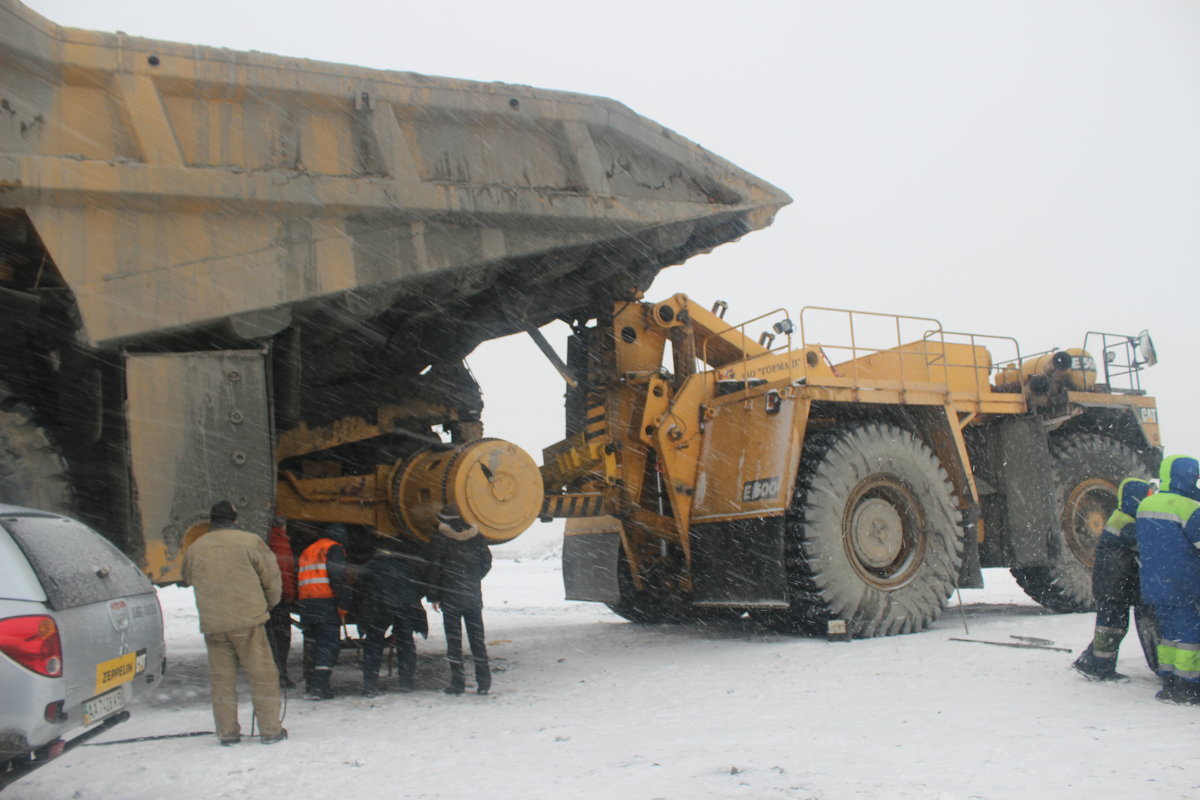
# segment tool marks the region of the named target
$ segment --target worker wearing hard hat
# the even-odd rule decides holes
[[[1141,586],[1143,600],[1152,605],[1158,619],[1161,641],[1158,647],[1158,671],[1164,686],[1155,696],[1162,701],[1200,705],[1200,484],[1200,462],[1189,456],[1170,456],[1162,462],[1160,490],[1142,501],[1137,510],[1136,531],[1141,559]]]
[[[1118,489],[1118,505],[1109,518],[1097,543],[1092,579],[1097,608],[1093,640],[1073,664],[1074,668],[1090,678],[1101,680],[1120,680],[1126,677],[1115,671],[1119,647],[1128,629],[1131,606],[1137,607],[1141,605],[1136,528],[1137,507],[1154,489],[1147,479],[1132,477],[1122,481]]]

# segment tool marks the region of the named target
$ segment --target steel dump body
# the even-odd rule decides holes
[[[509,333],[587,301],[591,290],[624,271],[641,284],[661,268],[769,223],[787,196],[612,100],[504,84],[452,80],[62,28],[8,0],[0,6],[0,92],[9,124],[0,126],[0,204],[26,212],[78,303],[86,339],[98,345],[150,337],[270,309],[289,308],[340,295],[350,316],[367,319],[391,310],[412,327],[456,307],[477,339]],[[286,312],[245,323],[278,328]]]
[[[612,100],[527,87],[432,77],[63,28],[11,0],[0,0],[0,346],[0,441],[13,455],[0,466],[0,497],[77,512],[116,540],[159,580],[171,580],[210,503],[226,496],[242,507],[245,527],[263,531],[277,506],[310,523],[343,521],[420,539],[412,520],[431,520],[437,482],[405,481],[402,468],[447,430],[456,446],[482,436],[480,392],[461,361],[481,341],[581,315],[648,286],[660,269],[769,224],[787,195]],[[511,476],[482,484],[479,513],[504,522],[498,537],[509,538],[527,514],[483,505],[518,502],[537,511],[542,487]],[[470,449],[470,463],[527,463],[506,448]],[[429,507],[399,509],[405,491]]]

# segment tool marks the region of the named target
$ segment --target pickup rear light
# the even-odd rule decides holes
[[[43,615],[31,615],[0,619],[0,651],[21,665],[39,674],[49,677],[62,677],[62,649],[59,634],[53,618]]]

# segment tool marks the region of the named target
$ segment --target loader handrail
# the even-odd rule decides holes
[[[1083,351],[1092,353],[1088,346],[1093,337],[1098,337],[1101,345],[1097,360],[1103,364],[1104,382],[1109,388],[1109,392],[1133,394],[1144,394],[1140,381],[1140,372],[1146,366],[1152,365],[1157,359],[1152,353],[1142,353],[1139,359],[1139,350],[1142,346],[1143,337],[1148,341],[1148,333],[1144,332],[1138,336],[1134,336],[1097,331],[1088,331],[1084,338]],[[1125,378],[1123,387],[1113,387],[1113,379]]]
[[[791,317],[786,308],[779,307],[735,325],[730,325],[723,329],[714,330],[703,341],[701,348],[701,359],[706,368],[705,371],[716,371],[710,364],[708,353],[709,343],[714,340],[724,341],[723,335],[732,331],[737,331],[744,341],[755,341],[746,336],[746,327],[761,320],[781,314],[781,321],[774,326],[777,332],[786,337],[784,344],[772,347],[775,334],[765,333],[756,341],[764,351],[751,354],[743,347],[738,362],[741,366],[742,374],[746,374],[746,366],[749,362],[768,356],[773,353],[792,349],[792,331],[794,327],[791,321]],[[793,381],[792,366],[789,362],[787,371],[789,383]],[[748,388],[749,382],[744,381],[747,385],[743,388]],[[723,365],[727,369],[729,365]]]
[[[849,351],[850,357],[847,361],[839,363],[838,367],[850,366],[851,373],[845,376],[852,378],[856,383],[862,380],[859,367],[861,358],[895,349],[904,344],[903,321],[910,321],[934,325],[933,330],[926,330],[921,342],[927,342],[931,335],[937,335],[940,339],[944,353],[945,341],[940,321],[933,318],[820,306],[806,306],[801,309],[799,321],[801,341],[805,346],[809,345],[805,318],[814,312],[821,312],[844,315],[849,327],[850,345],[821,343],[823,350]],[[859,343],[855,328],[855,316],[894,320],[896,335],[895,345],[889,347],[872,347]],[[899,360],[899,382],[905,384],[904,358]],[[933,366],[929,350],[920,352],[928,366]],[[946,370],[947,365],[942,363],[944,383],[949,384],[949,374]]]
[[[1019,365],[1023,360],[1020,351],[1020,344],[1014,337],[994,334],[983,334],[961,331],[943,331],[928,331],[926,335],[938,334],[944,342],[947,337],[959,337],[966,340],[966,344],[970,347],[972,359],[971,363],[955,363],[947,362],[946,367],[966,367],[976,370],[976,381],[977,389],[981,394],[993,390],[986,378],[997,364],[1015,360]],[[985,339],[1010,343],[1015,354],[1013,359],[998,359],[993,357],[987,365],[979,364],[976,359],[978,352],[977,348],[983,346],[977,344],[977,339]],[[985,377],[980,384],[980,372]]]

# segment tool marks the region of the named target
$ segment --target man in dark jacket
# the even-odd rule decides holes
[[[365,564],[355,587],[360,630],[365,630],[362,655],[363,695],[370,697],[379,695],[378,676],[388,628],[391,627],[397,654],[398,683],[400,692],[411,692],[414,688],[416,657],[414,631],[428,637],[428,625],[421,599],[424,593],[421,578],[426,566],[425,560],[417,556],[406,541],[380,537],[374,556]]]
[[[347,528],[338,522],[327,527],[323,536],[304,549],[299,560],[297,575],[298,581],[298,607],[305,639],[306,655],[312,660],[305,668],[306,694],[316,700],[332,699],[335,695],[331,685],[331,675],[340,650],[340,630],[342,614],[350,607],[350,592],[346,582],[346,561],[344,549],[347,537]]]
[[[1161,462],[1159,491],[1144,500],[1138,507],[1136,531],[1141,559],[1141,587],[1143,600],[1153,606],[1159,624],[1158,673],[1162,680],[1162,689],[1155,697],[1168,702],[1200,705],[1200,484],[1200,462],[1191,457],[1169,456]]]
[[[484,638],[481,581],[491,568],[492,556],[485,540],[475,527],[464,521],[455,505],[444,505],[438,514],[438,530],[430,544],[430,567],[427,580],[429,597],[435,610],[442,611],[447,645],[447,656],[451,669],[451,683],[443,690],[448,694],[459,695],[466,689],[462,652],[462,627],[464,622],[474,663],[477,693],[485,695],[490,692],[491,678]]]
[[[1110,516],[1097,542],[1093,572],[1093,591],[1097,605],[1093,641],[1074,663],[1074,668],[1090,678],[1101,680],[1121,680],[1125,677],[1115,670],[1119,647],[1128,629],[1130,606],[1138,608],[1139,620],[1144,624],[1147,611],[1141,606],[1136,529],[1137,506],[1154,489],[1147,479],[1130,477],[1123,480],[1118,488],[1118,506]]]

